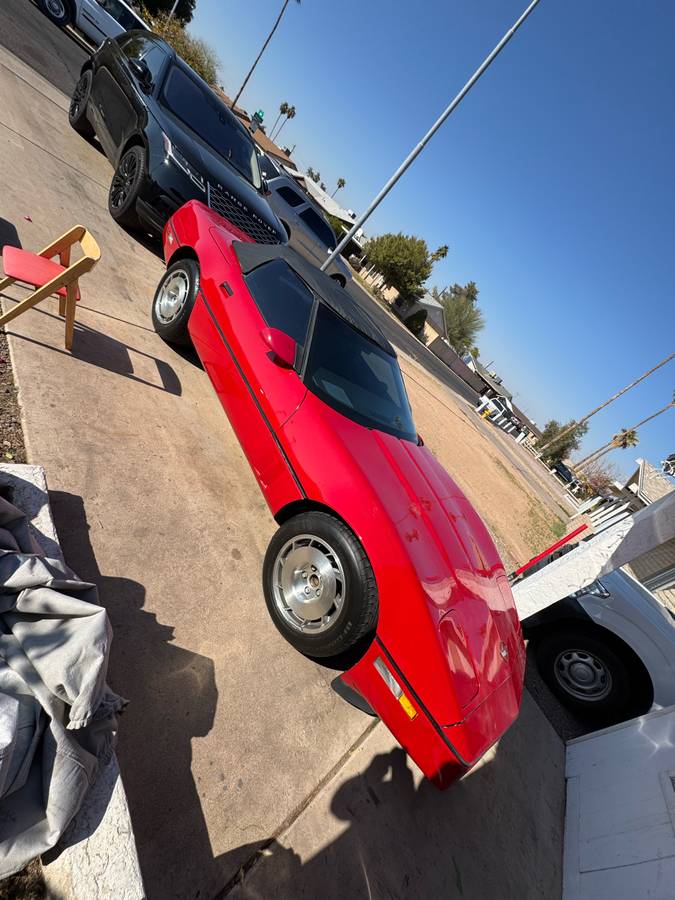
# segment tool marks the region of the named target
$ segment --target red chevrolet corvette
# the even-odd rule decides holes
[[[416,431],[395,352],[377,326],[343,288],[284,245],[256,245],[232,225],[197,201],[188,202],[169,220],[163,234],[167,270],[158,287],[151,310],[155,329],[167,342],[193,342],[243,448],[279,528],[268,547],[263,568],[263,593],[275,626],[294,647],[311,657],[358,659],[339,679],[339,691],[379,715],[427,776],[443,788],[467,771],[508,728],[518,714],[524,671],[524,650],[520,626],[503,565],[484,525],[456,484],[424,445]]]

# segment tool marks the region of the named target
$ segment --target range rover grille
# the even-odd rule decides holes
[[[239,200],[226,190],[208,183],[208,206],[249,236],[257,243],[270,244],[282,243],[280,236],[275,228],[267,223],[260,217],[251,211]]]

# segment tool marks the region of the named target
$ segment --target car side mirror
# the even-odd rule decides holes
[[[274,360],[277,364],[287,368],[293,368],[295,364],[297,345],[296,341],[281,330],[274,328],[264,328],[260,333],[262,341],[271,352]]]
[[[269,187],[268,181],[266,177],[261,177],[261,183],[262,193],[266,196],[271,196],[271,191]]]
[[[149,69],[146,63],[142,60],[129,59],[128,62],[130,69],[135,77],[140,83],[143,88],[147,90],[152,86],[152,77]]]

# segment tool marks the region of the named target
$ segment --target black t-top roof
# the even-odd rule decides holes
[[[249,273],[262,264],[278,259],[285,261],[306,283],[316,296],[349,324],[364,335],[388,354],[395,357],[395,350],[372,319],[347,292],[344,288],[328,275],[307,261],[288,245],[282,244],[263,244],[234,241],[232,245],[245,275]]]

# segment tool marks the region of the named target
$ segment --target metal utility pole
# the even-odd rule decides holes
[[[174,2],[167,19],[167,24],[172,19],[175,14],[178,4],[181,0],[174,0]]]
[[[533,0],[523,13],[486,58],[417,145],[406,158],[380,191],[363,214],[356,220],[353,226],[321,266],[321,270],[325,270],[352,238],[412,163],[449,116],[514,35],[519,28],[541,0]]]

